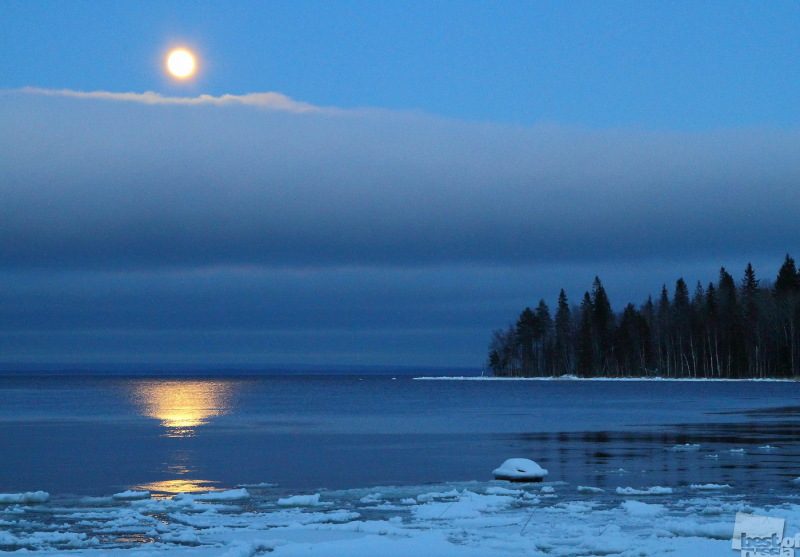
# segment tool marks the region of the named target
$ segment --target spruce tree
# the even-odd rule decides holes
[[[555,321],[555,366],[557,375],[574,373],[574,356],[572,326],[572,316],[565,291],[561,288],[558,299],[558,306]]]
[[[741,284],[739,294],[742,316],[742,332],[745,345],[745,352],[747,360],[745,373],[749,377],[764,375],[760,358],[764,354],[760,337],[759,310],[758,304],[759,292],[759,281],[756,277],[752,264],[748,262]]]
[[[720,271],[717,292],[721,333],[720,344],[721,344],[723,372],[727,377],[741,377],[747,365],[745,353],[743,349],[743,338],[740,308],[738,304],[738,292],[733,277],[722,267]]]
[[[784,262],[780,269],[774,285],[774,290],[778,321],[778,365],[785,375],[796,377],[800,374],[800,325],[800,275],[793,258],[786,254]]]
[[[608,359],[611,355],[613,346],[614,322],[614,316],[609,299],[600,279],[596,276],[594,280],[592,294],[593,342],[593,353],[594,366],[598,373],[602,374],[607,367]]]
[[[719,313],[716,289],[713,283],[709,283],[706,292],[706,303],[704,313],[706,324],[705,346],[706,350],[706,363],[708,371],[706,377],[720,377],[722,373],[719,342],[720,330]]]
[[[553,339],[554,334],[553,329],[553,321],[551,317],[549,308],[544,300],[545,299],[541,299],[536,309],[536,314],[537,322],[535,343],[536,357],[536,375],[541,376],[553,374],[552,365]]]
[[[774,288],[776,295],[780,296],[784,296],[800,292],[800,274],[797,269],[794,259],[788,254],[786,254],[784,262],[779,270],[778,276],[775,281]]]
[[[671,361],[675,362],[676,375],[684,377],[692,375],[695,369],[693,365],[694,357],[691,351],[692,342],[690,338],[691,324],[691,305],[687,286],[683,278],[679,278],[676,282],[673,298],[671,320],[669,330],[672,350]]]
[[[587,376],[593,376],[595,372],[594,360],[593,339],[594,334],[593,327],[593,305],[589,292],[585,292],[580,308],[580,322],[576,343],[577,371],[581,374]]]
[[[527,306],[520,315],[516,325],[516,335],[519,352],[521,372],[523,376],[531,376],[536,366],[535,359],[535,345],[537,336],[538,320],[533,311]]]
[[[656,314],[656,327],[655,338],[656,342],[658,373],[669,378],[673,375],[673,367],[671,340],[671,329],[672,315],[671,306],[668,291],[665,284],[663,284]]]

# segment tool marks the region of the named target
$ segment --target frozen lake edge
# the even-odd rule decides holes
[[[419,376],[411,378],[415,380],[438,381],[570,381],[593,382],[707,382],[711,383],[716,382],[730,383],[743,382],[781,382],[796,383],[798,379],[780,378],[746,378],[742,379],[720,378],[677,378],[655,377],[624,377],[616,378],[610,377],[606,378],[600,377],[595,378],[572,376],[525,377],[467,376]]]
[[[788,489],[771,504],[752,505],[746,495],[727,488],[698,492],[697,486],[652,487],[642,490],[625,486],[623,477],[620,488],[611,493],[561,482],[523,484],[498,481],[450,483],[424,486],[382,487],[319,492],[281,500],[271,494],[268,487],[219,492],[213,499],[189,493],[166,499],[120,500],[105,498],[56,499],[38,504],[0,506],[0,550],[14,551],[23,549],[41,554],[150,556],[166,553],[177,556],[253,556],[267,553],[278,556],[307,554],[364,556],[371,555],[659,555],[672,553],[687,556],[727,555],[730,550],[736,512],[744,512],[785,519],[787,536],[800,529],[800,500]]]

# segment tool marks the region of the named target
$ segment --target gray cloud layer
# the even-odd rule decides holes
[[[25,90],[0,95],[0,152],[4,152],[0,174],[0,264],[6,270],[30,268],[144,268],[234,265],[293,266],[484,264],[626,260],[657,257],[687,257],[789,249],[799,235],[800,133],[796,130],[726,130],[710,133],[653,133],[631,130],[591,131],[550,127],[520,128],[448,120],[422,114],[369,110],[347,111],[318,110],[281,96],[244,96],[276,101],[249,104],[234,100],[179,103],[152,97]]]

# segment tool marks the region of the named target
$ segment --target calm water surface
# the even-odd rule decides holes
[[[786,490],[789,480],[800,475],[800,383],[756,382],[423,381],[401,376],[289,376],[156,378],[108,377],[0,377],[0,492],[45,490],[55,494],[106,495],[134,487],[164,494],[269,482],[291,491],[491,479],[491,471],[508,457],[529,457],[551,471],[549,479],[602,487],[733,483],[752,491]],[[685,443],[701,445],[687,450],[674,450]]]

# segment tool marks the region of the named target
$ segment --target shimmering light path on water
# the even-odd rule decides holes
[[[134,487],[165,494],[229,488],[241,484],[273,483],[286,490],[423,484],[427,482],[487,480],[497,464],[510,457],[532,458],[550,470],[553,480],[614,488],[623,474],[628,483],[639,485],[714,483],[734,483],[752,490],[770,490],[800,475],[796,464],[800,450],[800,384],[760,382],[715,383],[550,381],[546,382],[415,381],[408,377],[297,376],[154,378],[106,377],[0,377],[0,443],[4,449],[0,455],[0,492],[45,490],[54,493],[105,495]],[[674,448],[687,443],[698,446],[687,451]]]

